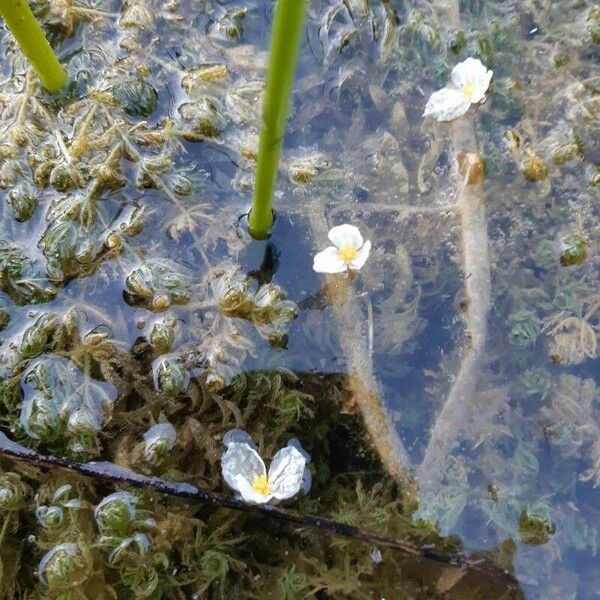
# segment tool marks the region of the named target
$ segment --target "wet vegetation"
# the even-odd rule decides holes
[[[303,513],[329,517],[381,534],[431,546],[448,556],[465,546],[517,576],[519,586],[266,519],[1,458],[0,467],[0,597],[8,598],[519,598],[593,598],[597,587],[598,489],[600,478],[600,396],[598,378],[600,121],[600,8],[591,2],[459,0],[449,16],[425,0],[333,0],[311,3],[280,168],[274,234],[267,242],[253,242],[238,218],[249,210],[256,164],[272,5],[264,1],[34,0],[31,5],[70,77],[60,96],[46,94],[6,27],[0,30],[2,81],[0,85],[0,428],[21,445],[76,461],[102,461],[143,474],[228,494],[220,469],[224,433],[235,427],[248,431],[267,460],[295,436],[311,455],[312,490],[288,503]],[[445,85],[453,66],[471,55],[495,71],[487,100],[450,126],[421,118],[428,96]],[[322,278],[311,271],[312,254],[325,246],[329,226],[354,222],[374,245],[368,263],[354,278]],[[485,255],[470,247],[473,232]]]

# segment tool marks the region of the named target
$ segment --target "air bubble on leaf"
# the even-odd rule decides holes
[[[155,388],[165,396],[174,397],[188,389],[190,377],[183,361],[178,355],[163,355],[155,360],[153,364],[153,377]]]
[[[153,425],[149,430],[145,432],[143,436],[144,442],[144,456],[147,462],[151,464],[159,464],[167,457],[175,445],[176,441],[176,431],[173,425],[167,422]]]
[[[137,515],[137,511],[138,497],[129,492],[123,491],[119,491],[106,496],[96,507],[94,511],[94,516],[97,525],[101,533],[114,535],[120,537],[126,537],[131,531]]]
[[[81,584],[88,578],[91,571],[91,559],[78,543],[63,543],[54,547],[44,555],[39,564],[38,571],[40,582],[52,590],[65,590]]]

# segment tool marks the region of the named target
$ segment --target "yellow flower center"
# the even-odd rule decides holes
[[[256,492],[262,495],[269,495],[271,491],[270,485],[268,481],[267,475],[256,475],[252,482],[252,489]]]
[[[356,257],[358,253],[358,249],[351,245],[345,245],[340,247],[338,251],[340,259],[345,263],[348,264]]]
[[[472,97],[474,90],[475,86],[474,82],[470,81],[466,82],[463,86],[462,92],[465,97],[470,99]]]

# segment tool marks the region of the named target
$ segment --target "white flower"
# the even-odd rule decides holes
[[[322,273],[337,273],[344,272],[348,270],[359,270],[365,263],[369,255],[371,247],[371,242],[367,240],[363,243],[363,238],[357,227],[349,224],[343,224],[332,228],[329,232],[328,238],[335,246],[330,246],[315,255],[313,266],[314,271]]]
[[[493,72],[489,70],[477,59],[469,58],[455,66],[452,71],[451,80],[448,86],[432,94],[427,103],[423,116],[433,115],[439,121],[450,121],[466,113],[470,105],[485,102],[485,93],[489,86]]]
[[[249,435],[241,430],[234,430],[227,433],[224,439],[227,450],[221,459],[222,473],[227,484],[237,492],[245,502],[257,504],[267,503],[274,498],[280,500],[289,499],[298,493],[300,489],[310,484],[310,477],[306,465],[310,460],[310,456],[304,451],[296,440],[290,440],[287,446],[277,452],[273,458],[268,473],[263,461],[257,452]]]

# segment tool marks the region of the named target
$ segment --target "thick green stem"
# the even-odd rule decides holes
[[[62,90],[67,80],[67,74],[59,62],[49,43],[29,7],[26,0],[0,0],[0,13],[25,54],[33,66],[47,91],[54,94]]]
[[[252,208],[249,217],[249,229],[252,236],[261,239],[266,238],[273,223],[272,201],[281,149],[289,107],[307,3],[306,0],[278,0],[273,24],[267,81],[263,109],[263,125],[260,137],[259,152]]]

